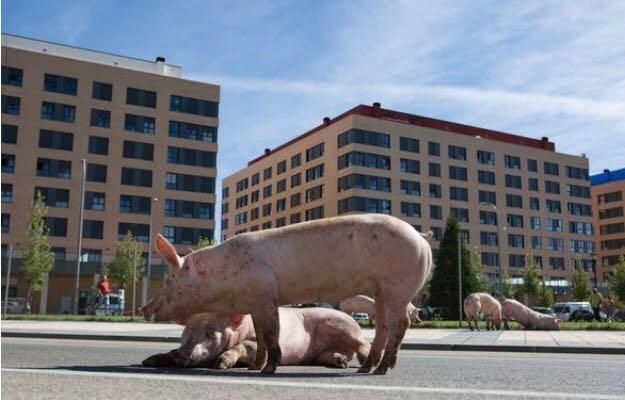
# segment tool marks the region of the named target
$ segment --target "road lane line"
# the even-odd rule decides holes
[[[475,389],[467,388],[449,388],[371,385],[298,382],[291,382],[279,381],[269,378],[262,379],[250,378],[243,379],[237,378],[231,378],[187,376],[158,374],[128,373],[106,372],[106,373],[86,371],[50,370],[3,368],[2,372],[48,375],[83,376],[103,376],[121,379],[163,380],[221,384],[270,386],[317,389],[373,391],[382,392],[408,392],[424,394],[446,394],[457,395],[468,394],[482,396],[520,397],[535,398],[567,399],[610,400],[624,400],[625,396],[575,393],[504,390]]]

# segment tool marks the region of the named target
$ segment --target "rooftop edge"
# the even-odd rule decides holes
[[[625,181],[625,167],[617,170],[612,171],[608,169],[606,169],[601,173],[590,176],[591,186],[594,186],[614,182],[621,181]]]

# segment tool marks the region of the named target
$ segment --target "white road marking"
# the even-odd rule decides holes
[[[563,399],[614,400],[625,400],[625,396],[611,395],[552,392],[521,391],[513,390],[497,390],[462,388],[413,387],[409,386],[362,385],[358,384],[340,384],[278,381],[270,378],[261,379],[251,378],[242,379],[238,378],[205,377],[173,375],[132,373],[134,374],[110,372],[103,373],[86,371],[50,370],[3,368],[1,372],[20,373],[27,373],[39,375],[91,376],[104,376],[119,379],[140,379],[145,380],[197,382],[221,384],[270,386],[317,389],[371,391],[382,392],[408,392],[424,394],[437,394],[491,396],[536,398]]]

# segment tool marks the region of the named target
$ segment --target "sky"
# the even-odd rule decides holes
[[[334,117],[359,104],[379,102],[386,108],[539,138],[547,135],[560,152],[589,156],[591,173],[625,167],[625,1],[540,2],[536,1],[372,1],[362,0],[180,1],[4,0],[2,4],[2,32],[152,60],[158,55],[183,68],[183,77],[221,85],[218,170],[220,179],[244,167],[248,161],[319,124],[325,116]]]

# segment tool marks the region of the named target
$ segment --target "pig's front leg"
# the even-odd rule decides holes
[[[169,352],[165,353],[156,354],[149,357],[142,361],[142,365],[146,367],[151,367],[155,368],[164,367],[172,367],[177,366],[176,360],[178,351],[178,349],[174,349]]]
[[[274,373],[281,359],[281,350],[279,344],[279,337],[280,329],[278,308],[276,304],[267,305],[258,312],[251,314],[256,332],[256,338],[258,346],[255,363],[256,370],[262,367],[261,373],[264,374],[270,374]],[[266,359],[266,364],[263,368],[262,365]]]
[[[256,342],[249,340],[245,340],[229,350],[221,354],[217,359],[214,365],[214,369],[228,369],[238,364],[253,365],[254,363],[257,351],[257,346]]]

